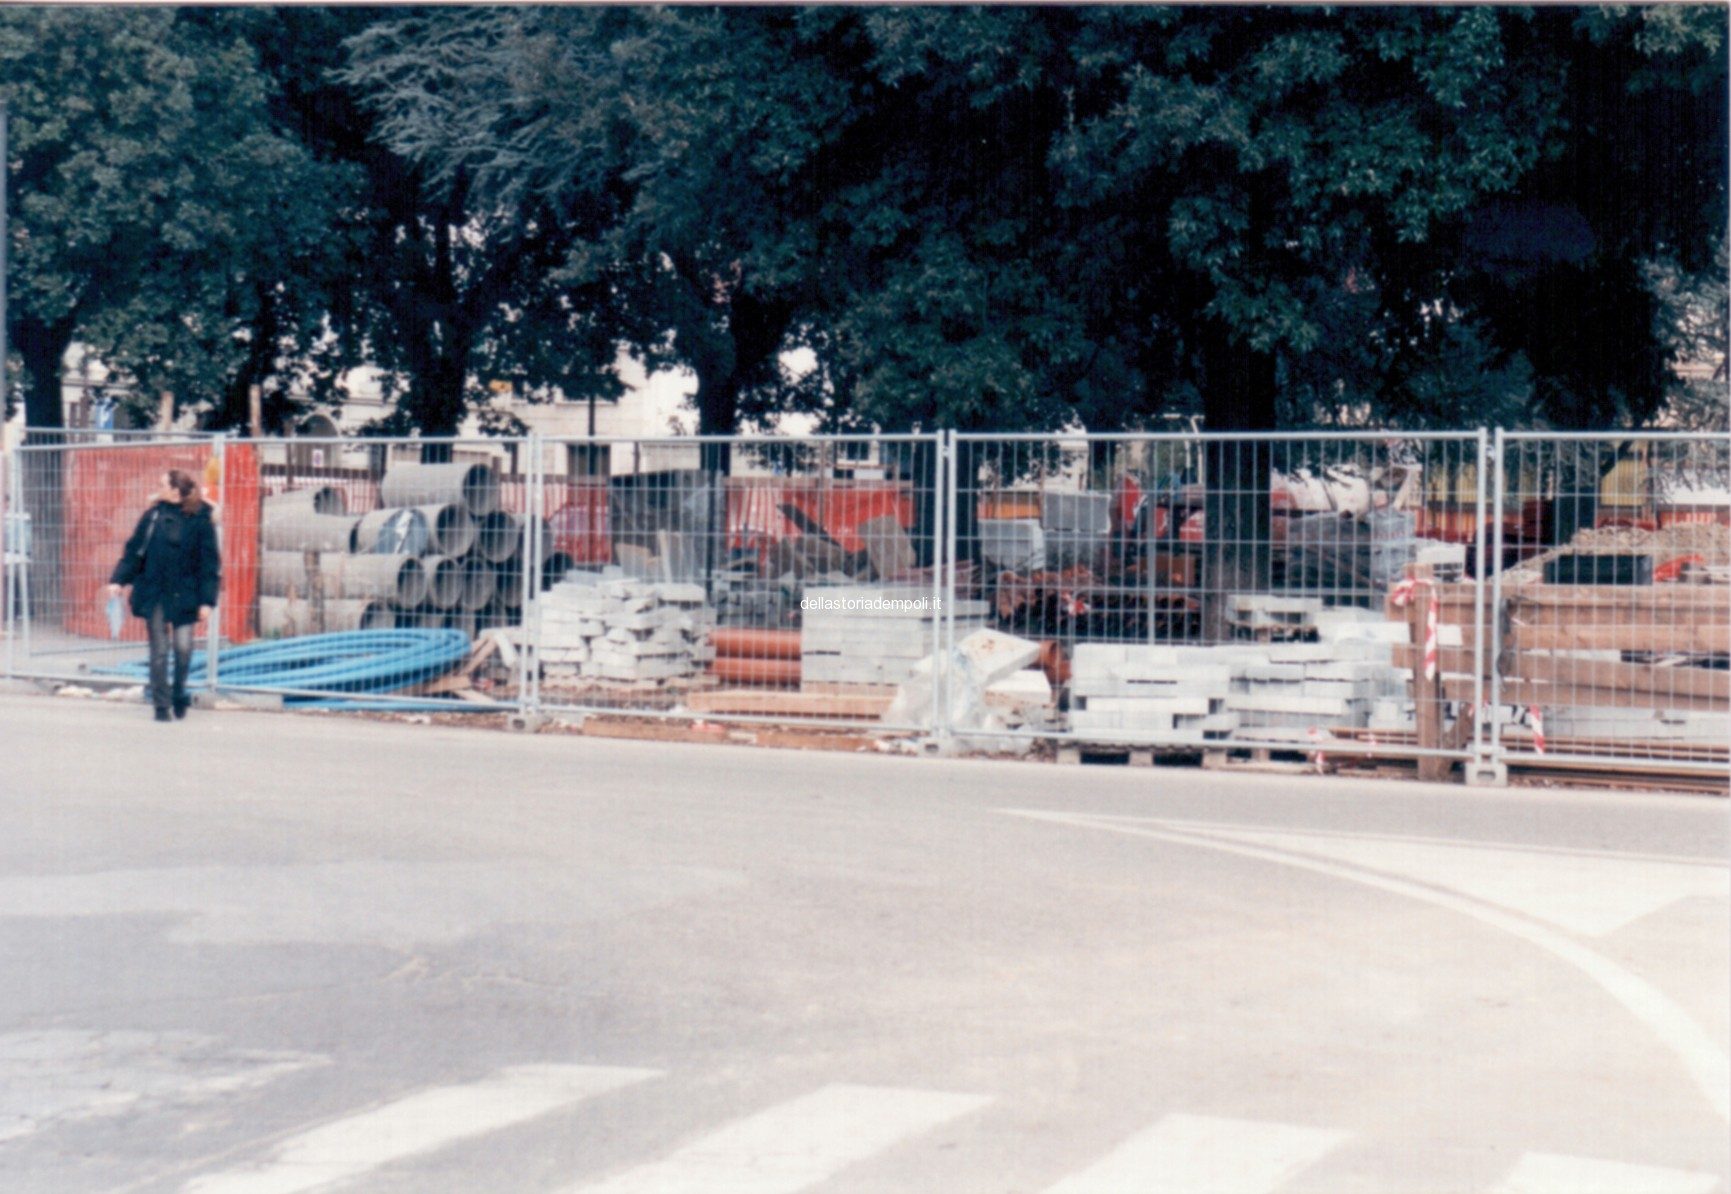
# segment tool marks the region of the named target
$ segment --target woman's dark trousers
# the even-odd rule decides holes
[[[157,711],[167,711],[171,705],[179,712],[184,712],[188,705],[186,686],[190,667],[195,626],[191,623],[178,626],[170,625],[162,607],[158,605],[152,609],[148,622],[149,638],[149,664],[151,697]],[[169,653],[172,646],[173,657],[173,684],[171,692],[168,682]]]

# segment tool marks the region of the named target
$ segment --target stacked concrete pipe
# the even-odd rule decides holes
[[[464,584],[465,565],[463,560],[449,556],[427,556],[421,562],[428,576],[428,604],[438,610],[451,610],[461,603]]]
[[[317,497],[300,498],[295,494],[286,494],[266,499],[261,506],[261,540],[264,551],[352,551],[360,519],[345,514],[320,512]]]
[[[465,613],[477,613],[486,607],[494,597],[496,586],[495,573],[484,561],[471,557],[464,562],[463,589],[458,608]]]
[[[519,555],[521,549],[522,531],[522,520],[519,516],[503,511],[495,511],[481,520],[476,541],[476,553],[490,564],[503,565]]]
[[[394,465],[386,474],[380,486],[380,505],[399,507],[457,504],[463,506],[474,518],[483,518],[500,508],[500,487],[496,472],[490,465],[449,462]]]
[[[431,534],[425,513],[415,508],[382,507],[361,517],[356,528],[353,551],[362,553],[405,554],[418,556],[426,554],[431,546]]]
[[[544,590],[559,582],[563,577],[575,567],[575,561],[568,553],[557,551],[550,551],[542,566],[541,575],[541,585]]]
[[[260,634],[266,637],[287,637],[309,634],[371,629],[390,629],[396,627],[397,615],[386,602],[363,599],[331,599],[316,602],[297,598],[261,596],[258,600]]]
[[[274,507],[281,509],[308,507],[315,513],[321,515],[340,515],[348,513],[345,493],[338,487],[321,485],[287,491],[265,497],[264,504],[267,509]]]
[[[401,609],[410,609],[425,603],[429,578],[419,558],[405,554],[381,555],[358,555],[333,553],[264,552],[260,567],[260,593],[270,596],[290,596],[310,594],[316,589],[328,598],[360,598],[386,601]]]

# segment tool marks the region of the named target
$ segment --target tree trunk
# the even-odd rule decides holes
[[[30,603],[37,625],[59,625],[63,610],[62,545],[65,525],[64,474],[65,453],[53,449],[65,439],[58,433],[65,425],[60,367],[71,341],[72,323],[49,326],[30,320],[20,320],[16,345],[28,377],[26,393],[26,446],[40,446],[42,450],[18,453],[23,510],[31,519]]]
[[[450,351],[430,351],[427,355],[430,364],[415,381],[416,393],[414,402],[415,422],[424,437],[450,437],[458,435],[466,408],[465,379],[467,352],[454,349]],[[421,445],[422,462],[442,462],[451,460],[453,444],[447,442],[431,442]]]
[[[65,427],[61,366],[72,339],[73,325],[69,320],[53,325],[45,325],[33,320],[18,320],[15,348],[22,359],[27,376],[25,426],[31,429],[57,430]],[[32,437],[26,442],[44,442],[43,437]],[[47,442],[58,442],[61,437],[53,437]]]
[[[1275,425],[1275,361],[1271,355],[1254,352],[1217,328],[1206,347],[1205,430],[1209,435],[1203,446],[1203,478],[1205,486],[1204,547],[1202,566],[1202,632],[1206,642],[1229,640],[1228,599],[1233,594],[1266,592],[1272,581],[1270,494],[1272,450],[1267,438],[1215,438],[1216,433],[1272,431]]]

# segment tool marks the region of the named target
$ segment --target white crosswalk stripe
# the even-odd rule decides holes
[[[1597,1159],[1552,1154],[1528,1153],[1523,1156],[1516,1166],[1489,1194],[1708,1194],[1720,1188],[1720,1178],[1712,1173],[1643,1166]]]
[[[296,1194],[365,1175],[385,1165],[532,1119],[557,1109],[659,1075],[659,1071],[633,1068],[561,1065],[526,1065],[506,1068],[476,1083],[430,1089],[295,1136],[277,1146],[268,1160],[248,1168],[198,1177],[184,1187],[185,1194]]]
[[[897,1143],[987,1104],[991,1099],[972,1095],[834,1084],[729,1125],[703,1137],[662,1159],[589,1185],[573,1186],[571,1194],[794,1194]]]
[[[1349,1133],[1286,1124],[1174,1114],[1128,1140],[1095,1164],[1058,1182],[1046,1194],[1268,1194],[1347,1140]]]

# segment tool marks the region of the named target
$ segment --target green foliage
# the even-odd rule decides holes
[[[0,14],[0,61],[16,108],[22,341],[84,336],[151,385],[199,395],[302,362],[303,377],[330,376],[311,348],[384,366],[401,400],[388,426],[450,432],[497,377],[534,396],[617,393],[616,347],[696,373],[702,430],[727,431],[800,409],[838,427],[1113,428],[1199,410],[1225,428],[1377,418],[1426,424],[1513,420],[1608,424],[1651,420],[1667,402],[1683,294],[1702,295],[1727,216],[1726,33],[1722,6],[1644,7],[511,7],[418,9],[8,10]],[[809,374],[789,376],[780,359],[796,347],[816,356]]]
[[[323,230],[330,181],[298,144],[271,129],[265,87],[250,46],[232,32],[163,8],[11,8],[0,12],[0,90],[10,103],[13,162],[11,317],[15,342],[32,374],[31,423],[59,425],[58,359],[73,339],[84,341],[148,395],[168,389],[190,405],[215,402],[250,356],[261,323],[273,327],[273,352],[301,353],[309,346],[308,325],[280,318],[300,297],[295,278]],[[267,306],[279,317],[260,320]]]

